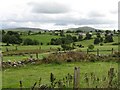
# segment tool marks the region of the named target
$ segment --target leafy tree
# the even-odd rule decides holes
[[[64,31],[62,29],[60,32],[60,36],[64,36]]]
[[[98,37],[94,39],[94,44],[99,44],[100,43],[100,39]]]
[[[96,32],[98,33],[96,34],[99,39],[101,37],[100,32]]]
[[[27,38],[23,41],[23,45],[33,45],[33,43],[32,39],[28,38]]]
[[[8,31],[7,33],[2,36],[2,42],[7,43],[7,45],[12,44],[18,44],[22,43],[22,39],[21,39],[19,34],[17,33],[19,32]]]
[[[85,39],[88,39],[86,40],[91,39],[92,35],[88,32],[87,31]]]
[[[33,40],[29,38],[27,38],[23,41],[23,45],[39,45],[39,42],[37,40]]]
[[[2,31],[2,35],[4,35],[6,33],[3,29]]]
[[[102,37],[99,38],[101,43],[102,41],[103,43],[103,38]]]
[[[109,42],[113,42],[113,39],[112,35],[106,35],[105,38],[104,42],[107,43]]]
[[[28,35],[31,35],[31,32],[33,31],[29,30],[28,33]]]
[[[93,46],[92,44],[88,46],[88,49],[93,50],[94,48],[94,44]]]
[[[79,35],[78,37],[78,41],[82,41],[83,39],[83,35]]]
[[[73,36],[72,38],[74,42],[77,42],[78,41],[76,36]]]
[[[62,50],[70,50],[75,49],[69,45],[63,44],[60,46],[64,49]]]

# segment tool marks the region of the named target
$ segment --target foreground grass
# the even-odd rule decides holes
[[[86,73],[91,74],[89,73],[93,72],[99,77],[106,76],[110,67],[114,67],[116,71],[117,69],[118,71],[118,64],[114,62],[93,62],[95,63],[91,62],[77,62],[75,63],[65,63],[58,65],[60,64],[49,64],[33,65],[28,65],[23,67],[15,68],[11,68],[3,70],[2,75],[3,73],[3,88],[18,88],[19,86],[19,81],[22,80],[23,82],[24,87],[29,87],[33,86],[34,83],[39,80],[40,76],[42,79],[42,84],[50,84],[50,73],[53,73],[57,79],[61,79],[67,75],[69,73],[73,75],[74,71],[74,67],[80,67],[80,74],[81,72],[80,77],[81,78],[80,85],[82,87],[86,87],[86,84],[84,84],[83,79],[84,74]]]

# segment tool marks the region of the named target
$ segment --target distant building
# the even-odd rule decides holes
[[[77,34],[79,35],[86,35],[86,34],[81,32],[79,33]]]

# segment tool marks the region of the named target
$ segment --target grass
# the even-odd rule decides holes
[[[53,49],[58,49],[56,48],[60,47],[60,45],[30,45],[26,46],[18,46],[18,50],[32,50],[39,49],[41,47],[42,50],[50,49],[50,47]],[[9,46],[4,46],[2,47],[2,51],[6,51],[6,47],[7,48],[10,50],[15,50],[16,46],[11,46],[13,45]]]
[[[40,34],[42,35],[27,35],[29,36],[25,35],[27,36],[22,36],[23,39],[28,38],[35,40],[39,40],[37,41],[44,43],[42,44],[46,44],[50,42],[52,38],[60,38],[60,36],[49,35],[45,34]]]
[[[94,45],[94,49],[92,50],[97,50],[98,49],[101,51],[98,53],[103,54],[111,54],[111,51],[102,51],[105,50],[112,50],[112,47],[114,51],[117,51],[118,49],[118,45],[111,45],[114,43],[118,41],[118,37],[116,36],[114,36],[114,42],[110,43],[103,43],[103,46],[98,45]],[[42,50],[50,49],[50,47],[54,49],[58,49],[57,48],[62,46],[59,45],[31,45],[27,46],[18,46],[18,50],[32,50],[39,49],[41,47]],[[28,37],[32,37],[30,38],[34,37],[34,39],[44,40],[45,43],[46,41],[46,43],[50,41],[50,38],[56,37],[56,38],[60,36],[57,36],[49,37],[49,41],[48,38],[48,36],[52,36],[50,35],[31,35],[29,36],[24,36],[24,38]],[[83,48],[77,48],[85,52],[87,51],[88,45],[93,44],[93,40],[95,39],[91,39],[89,40],[85,40],[77,42],[75,43],[77,44],[81,44],[85,47]],[[21,59],[29,58],[29,55],[25,55],[27,56],[4,56],[3,59],[5,61],[11,60],[12,61],[23,60]],[[6,47],[10,50],[15,50],[16,46],[11,46],[13,45],[9,46],[4,46],[2,47],[2,51],[6,51]],[[45,55],[42,54],[38,56],[41,58],[43,58],[41,57]],[[89,52],[95,54],[98,52]],[[39,39],[39,37],[41,37],[44,39]],[[34,57],[36,56],[34,55],[33,55]]]
[[[108,71],[110,67],[114,67],[117,71],[118,69],[118,64],[114,62],[94,62],[96,63],[88,62],[78,62],[74,63],[66,63],[58,65],[59,64],[49,64],[33,65],[28,65],[23,67],[17,68],[11,68],[4,70],[3,70],[2,74],[3,72],[3,88],[18,88],[19,86],[19,81],[22,80],[23,82],[23,86],[25,87],[29,87],[33,86],[34,83],[39,80],[40,76],[42,79],[42,84],[51,84],[49,83],[50,81],[49,76],[50,78],[50,73],[53,73],[56,77],[57,79],[61,79],[67,75],[69,73],[73,75],[74,69],[74,67],[80,67],[80,79],[81,77],[80,86],[81,88],[86,86],[85,85],[83,82],[83,75],[86,73],[90,74],[92,72],[97,73],[95,74],[99,77],[105,76],[107,75],[107,71]]]
[[[5,56],[3,57],[3,61],[9,61],[7,60],[14,61],[20,61],[30,58],[30,55],[28,54],[23,55],[25,56],[20,55],[22,56],[18,55],[10,56]],[[38,58],[41,59],[44,57],[48,56],[49,52],[48,53],[44,53],[38,54]],[[30,54],[34,57],[32,58],[36,58],[36,54]]]

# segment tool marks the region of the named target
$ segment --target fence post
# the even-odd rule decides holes
[[[97,49],[97,56],[99,56],[99,49]]]
[[[109,86],[107,87],[112,87],[112,82],[114,75],[114,68],[110,68],[110,70],[108,72],[109,82]]]
[[[36,57],[38,60],[38,53],[36,53]]]
[[[38,82],[35,82],[31,89],[34,90],[37,83]]]
[[[112,55],[113,53],[113,47],[112,49]]]
[[[89,50],[88,48],[87,51],[87,55],[89,51]]]
[[[39,47],[39,50],[41,50],[41,47]]]
[[[20,90],[22,90],[22,81],[20,81]]]
[[[76,66],[74,69],[74,77],[73,88],[76,89],[77,88],[78,89],[79,88],[80,80],[80,67],[77,68]]]
[[[15,50],[18,50],[17,46],[15,46]]]
[[[6,48],[7,53],[9,51],[7,47]]]

